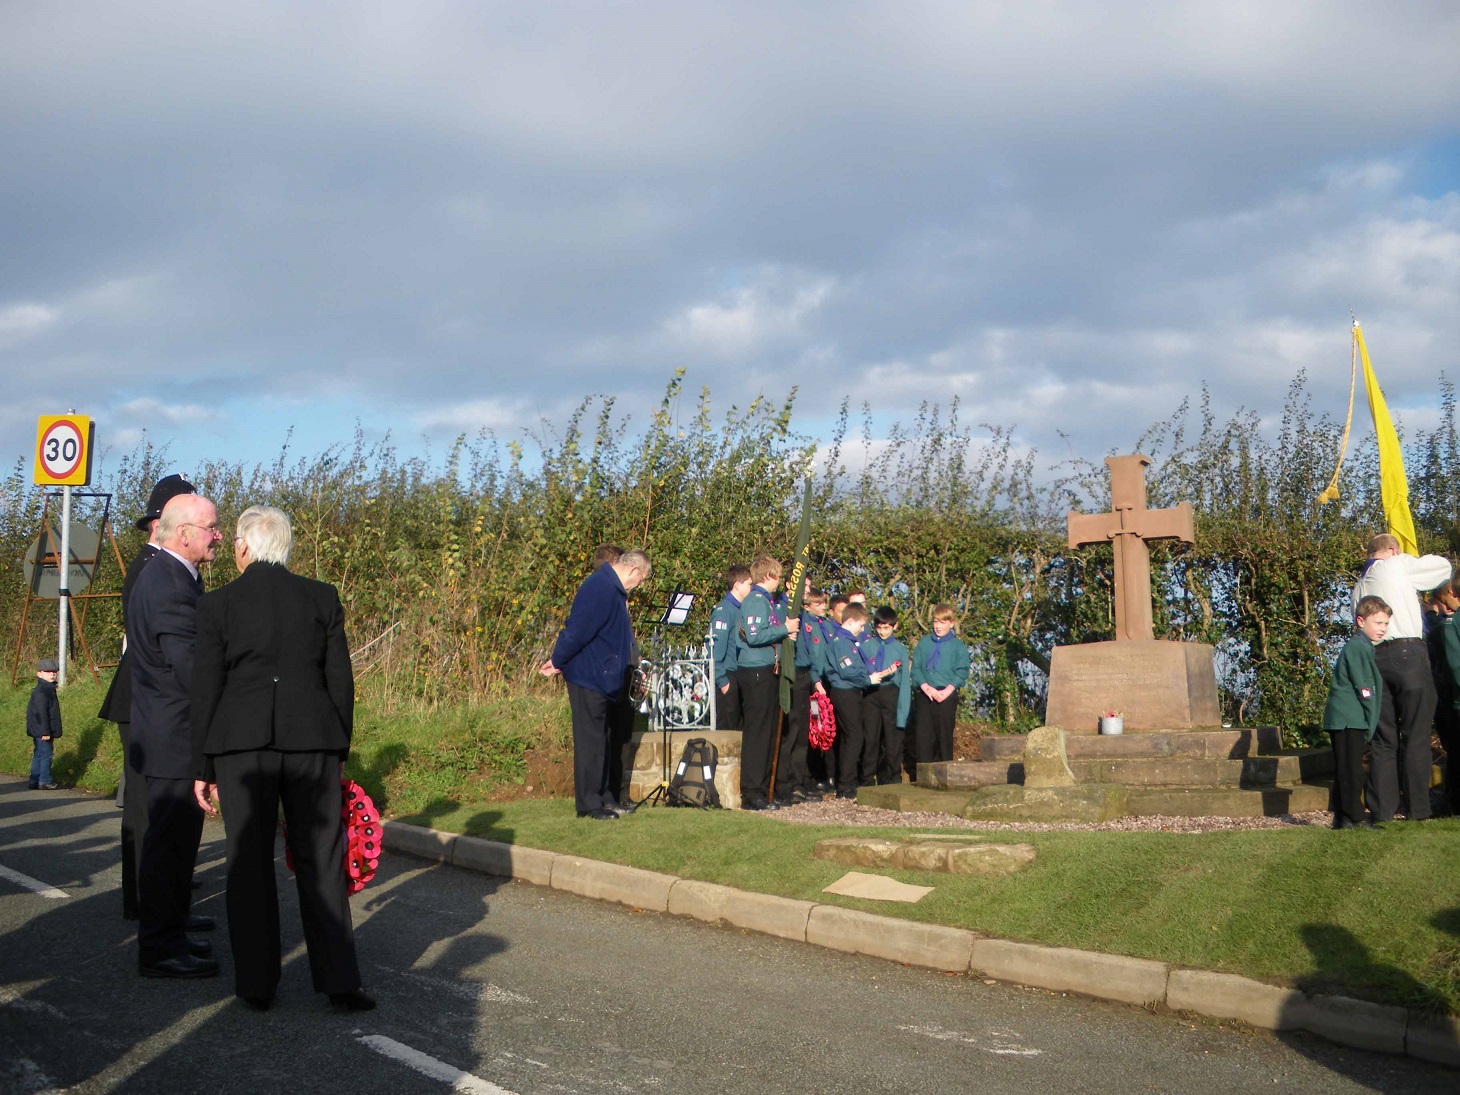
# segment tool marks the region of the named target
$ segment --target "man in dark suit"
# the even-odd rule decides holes
[[[190,709],[197,601],[203,590],[197,566],[213,559],[220,536],[215,506],[204,497],[184,494],[173,498],[163,507],[155,535],[161,550],[140,572],[127,605],[127,638],[133,666],[129,766],[145,778],[148,817],[139,872],[139,969],[143,976],[181,978],[217,976],[218,966],[206,941],[191,941],[185,931],[213,927],[211,918],[190,917],[191,876],[201,836],[203,816],[193,795]]]
[[[128,650],[125,646],[99,714],[99,718],[117,723],[123,750],[123,766],[118,793],[119,804],[123,809],[121,835],[123,915],[128,920],[138,919],[137,875],[140,868],[141,846],[147,818],[145,780],[140,772],[128,772],[132,688],[131,684],[132,668]],[[125,574],[121,594],[123,625],[125,631],[127,605],[138,577],[145,566],[161,549],[156,543],[155,534],[163,506],[175,496],[195,493],[194,485],[175,473],[159,480],[149,496],[145,513],[136,521],[136,528],[149,534],[149,540],[134,557]]]
[[[286,567],[293,539],[287,514],[271,507],[253,506],[239,516],[233,547],[239,578],[200,599],[192,700],[193,788],[199,806],[211,812],[214,792],[222,804],[227,842],[227,909],[238,996],[260,1011],[271,1005],[281,972],[280,928],[275,869],[275,823],[282,802],[314,988],[342,1010],[370,1010],[376,1003],[361,987],[348,902],[341,778],[353,727],[354,686],[341,603],[334,586],[290,573]]]

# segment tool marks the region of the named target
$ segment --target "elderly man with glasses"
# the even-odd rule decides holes
[[[201,836],[204,815],[194,798],[190,706],[196,625],[196,605],[203,588],[198,566],[214,558],[221,535],[214,503],[199,495],[184,494],[170,499],[163,508],[154,537],[161,550],[139,575],[126,607],[127,644],[132,660],[132,694],[128,764],[146,781],[147,819],[139,870],[139,972],[146,977],[193,978],[217,976],[219,967],[208,941],[189,938],[187,930],[212,930],[213,918],[190,915],[191,876]]]
[[[629,550],[613,562],[605,562],[581,584],[550,658],[538,668],[544,676],[561,674],[566,682],[572,718],[575,803],[578,817],[612,821],[624,812],[616,798],[618,788],[609,787],[610,706],[624,689],[634,650],[634,640],[626,597],[650,576],[651,565],[643,550]]]

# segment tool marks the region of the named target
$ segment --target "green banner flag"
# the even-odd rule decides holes
[[[789,606],[787,619],[799,619],[802,614],[806,579],[809,574],[812,485],[809,477],[805,485],[802,511],[795,558],[784,588],[789,591]],[[790,713],[792,687],[795,677],[795,641],[789,637],[783,641],[780,656],[780,707],[783,712]]]

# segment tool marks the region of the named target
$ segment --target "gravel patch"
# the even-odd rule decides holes
[[[1153,832],[1196,833],[1256,829],[1284,829],[1298,827],[1332,827],[1333,814],[1322,811],[1264,817],[1131,817],[1091,823],[1015,823],[967,820],[951,814],[936,812],[905,812],[859,805],[850,800],[829,798],[779,809],[764,815],[779,821],[796,824],[891,827],[926,829],[1026,832],[1084,831],[1091,832]]]

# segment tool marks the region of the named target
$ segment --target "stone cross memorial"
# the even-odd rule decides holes
[[[1151,460],[1142,454],[1107,458],[1105,462],[1111,472],[1112,513],[1092,515],[1070,513],[1066,518],[1070,548],[1110,540],[1114,549],[1115,640],[1150,640],[1154,638],[1148,541],[1155,539],[1178,539],[1186,543],[1194,543],[1194,518],[1191,503],[1182,503],[1170,510],[1148,510],[1145,471]]]
[[[1189,502],[1167,510],[1146,509],[1145,469],[1151,461],[1142,454],[1106,458],[1112,476],[1112,506],[1109,514],[1068,514],[1067,524],[1070,547],[1110,540],[1114,550],[1115,641],[1055,647],[1052,657],[1045,723],[1073,733],[1096,733],[1100,715],[1112,711],[1121,712],[1128,732],[1219,728],[1220,713],[1211,645],[1154,639],[1148,540],[1167,539],[1195,542],[1193,513]]]

